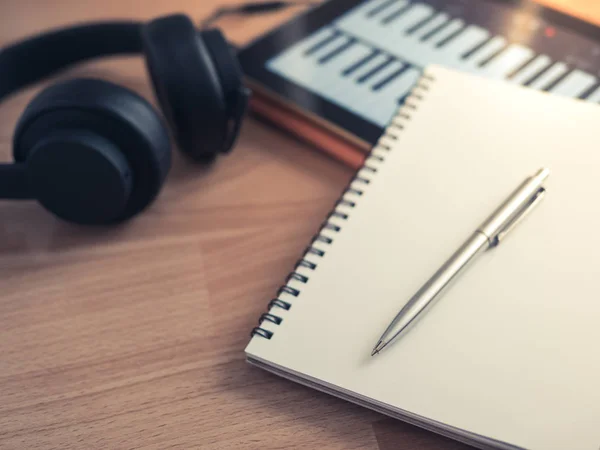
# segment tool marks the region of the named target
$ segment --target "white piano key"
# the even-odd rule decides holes
[[[593,102],[597,103],[600,102],[600,88],[598,88],[591,94],[586,98],[586,101]]]
[[[383,69],[378,72],[373,77],[369,78],[368,83],[370,87],[374,86],[395,72],[402,68],[405,64],[399,61],[393,61]]]
[[[382,26],[389,28],[388,29],[388,33],[390,29],[392,29],[405,32],[404,31],[432,14],[433,8],[424,4],[419,3],[415,4],[405,12],[398,18],[388,24]]]
[[[579,70],[574,70],[569,74],[555,86],[550,91],[551,93],[570,97],[578,97],[593,86],[597,81],[595,76]]]
[[[494,78],[504,78],[514,70],[523,64],[532,57],[534,53],[532,49],[518,44],[513,44],[506,49],[482,68],[482,75]]]
[[[568,69],[566,63],[558,62],[553,65],[538,78],[528,86],[534,89],[543,89],[556,79],[564,74]]]
[[[434,53],[426,56],[439,64],[460,68],[465,62],[462,58],[462,54],[479,44],[489,36],[489,33],[483,28],[476,26],[468,26],[456,37],[440,48],[434,47]]]
[[[475,68],[476,70],[480,70],[479,63],[485,60],[501,49],[506,45],[506,39],[501,36],[495,36],[487,42],[484,46],[480,48],[474,53],[467,58],[467,68]]]
[[[436,44],[444,40],[448,37],[453,34],[464,26],[464,21],[460,19],[454,19],[439,32],[426,41],[433,44]]]
[[[447,22],[451,18],[445,13],[438,13],[431,21],[426,24],[421,28],[414,32],[412,36],[416,39],[420,39],[421,37],[426,35],[438,27]]]
[[[367,63],[362,66],[353,73],[350,78],[354,80],[357,80],[364,76],[370,72],[381,64],[388,60],[388,56],[382,54],[378,54],[375,58],[372,59]]]
[[[518,72],[509,81],[516,84],[523,84],[546,67],[551,63],[551,59],[546,55],[540,55],[526,66]]]
[[[357,16],[362,18],[366,18],[371,12],[379,8],[389,2],[389,0],[372,0],[370,1],[366,1],[359,4],[353,8],[345,12],[340,18],[351,16]]]
[[[406,95],[418,80],[421,74],[420,70],[410,67],[397,78],[392,81],[380,90],[372,93],[371,98],[365,109],[372,118],[379,124],[383,126],[387,123],[398,108],[398,99]]]
[[[341,35],[334,38],[318,49],[310,54],[308,58],[317,60],[322,57],[341,46],[349,42],[350,38],[344,35]]]
[[[283,76],[310,89],[321,81],[325,81],[334,77],[339,78],[339,70],[335,70],[336,65],[343,64],[349,65],[348,58],[358,58],[362,50],[367,54],[370,50],[365,46],[358,43],[350,47],[326,64],[322,65],[317,64],[318,57],[315,54],[321,54],[321,50],[307,57],[304,53],[305,49],[301,46],[295,46],[285,52],[280,56],[270,61],[267,66],[270,70]],[[331,71],[326,70],[330,67],[334,69]]]
[[[396,0],[370,0],[372,1],[363,2],[363,4],[358,6],[353,9],[353,11],[359,9],[358,14],[365,14],[368,18],[375,17],[393,6],[393,4],[396,3]]]
[[[381,22],[382,18],[390,14],[393,8],[396,9],[406,6],[409,2],[408,0],[398,0],[392,5],[394,6],[387,7],[381,12],[371,17],[367,17],[368,12],[372,11],[375,7],[371,7],[370,2],[366,2],[347,12],[338,18],[333,22],[333,25],[339,28],[347,30],[358,30],[360,27],[366,35],[374,37],[373,33],[376,33],[381,27]]]
[[[336,85],[339,81],[341,77],[340,73],[342,70],[353,62],[364,57],[370,53],[372,49],[361,43],[356,43],[348,48],[326,63],[322,65],[316,65],[315,74],[316,75],[313,81],[313,85],[317,88],[323,87],[325,89],[335,89]]]

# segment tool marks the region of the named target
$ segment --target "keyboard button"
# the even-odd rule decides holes
[[[501,36],[496,36],[491,39],[484,45],[475,52],[468,58],[466,60],[466,68],[471,70],[478,68],[479,64],[483,62],[490,57],[503,48],[506,44],[506,39]]]
[[[369,83],[373,90],[378,90],[375,87],[386,81],[390,76],[403,69],[406,65],[406,64],[399,61],[394,61],[391,63],[369,80]]]
[[[548,91],[554,94],[572,97],[578,97],[597,83],[597,79],[592,75],[579,70],[573,70],[562,80]]]
[[[331,50],[324,55],[320,56],[317,62],[319,64],[324,64],[335,58],[335,57],[339,55],[356,43],[356,39],[352,38],[348,38],[345,42]]]
[[[396,0],[377,0],[369,2],[364,2],[363,5],[351,11],[352,14],[359,14],[362,12],[366,12],[366,17],[371,18],[376,16],[384,11],[396,3]]]
[[[518,44],[514,44],[509,46],[500,54],[486,64],[483,68],[482,73],[483,75],[495,78],[505,78],[510,73],[527,61],[531,59],[534,54],[533,50]]]
[[[434,42],[435,46],[436,44],[443,41],[447,38],[463,28],[465,24],[463,20],[459,19],[454,19],[445,26],[431,38]]]
[[[530,88],[537,89],[543,89],[547,86],[551,84],[555,79],[563,75],[568,70],[567,65],[561,62],[557,62],[530,83],[528,84]]]
[[[369,116],[373,118],[376,123],[383,127],[386,125],[397,110],[398,106],[397,100],[406,96],[410,91],[421,75],[421,71],[409,66],[401,74],[375,93],[371,92],[371,97],[365,108]]]
[[[371,59],[352,74],[352,79],[357,80],[362,79],[366,75],[371,72],[376,68],[389,61],[389,56],[385,55],[379,52],[375,57]]]
[[[586,97],[586,101],[592,102],[595,103],[599,103],[600,101],[600,85],[598,88]]]
[[[452,67],[460,68],[467,63],[461,59],[461,55],[465,53],[468,49],[472,48],[488,37],[488,32],[482,28],[475,26],[470,26],[465,29],[444,47],[435,49],[435,53],[430,58],[440,64]]]
[[[509,80],[511,82],[517,84],[522,84],[526,82],[548,67],[552,62],[550,58],[546,55],[540,55],[525,66],[519,71],[514,74]]]
[[[412,4],[409,3],[399,8],[397,8],[388,15],[384,17],[381,21],[382,26],[383,25],[387,25],[392,22],[396,21],[399,17],[403,16],[408,10],[412,8]]]

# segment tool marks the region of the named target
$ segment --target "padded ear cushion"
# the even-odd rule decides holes
[[[129,201],[122,216],[117,220],[124,220],[138,213],[151,203],[157,195],[169,170],[171,162],[171,153],[168,133],[164,124],[149,102],[130,90],[105,81],[92,79],[75,79],[53,85],[37,95],[27,107],[18,122],[13,144],[14,157],[17,162],[26,162],[29,152],[51,131],[81,131],[94,133],[109,141],[121,150],[132,170],[133,185]]]
[[[227,137],[227,113],[226,102],[218,73],[207,49],[190,19],[184,15],[174,15],[154,20],[142,28],[142,41],[147,65],[161,108],[182,151],[198,160],[210,159],[220,152]]]
[[[209,52],[212,58],[219,76],[226,102],[228,121],[241,121],[245,112],[248,92],[244,90],[243,81],[243,73],[236,57],[222,33],[216,29],[206,30],[201,32],[201,37]],[[234,143],[240,128],[240,124],[230,123],[228,131],[228,137],[222,151],[229,151],[231,147]]]

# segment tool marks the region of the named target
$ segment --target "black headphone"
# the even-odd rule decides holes
[[[31,101],[20,118],[13,139],[14,164],[0,164],[0,199],[36,199],[48,210],[64,220],[82,224],[107,224],[124,221],[145,209],[157,197],[171,165],[171,147],[168,132],[161,118],[148,101],[126,88],[99,79],[73,79],[47,87]],[[143,53],[161,110],[180,149],[195,161],[211,161],[220,153],[228,152],[234,144],[248,103],[249,91],[243,86],[242,75],[234,54],[219,30],[198,31],[190,19],[183,15],[171,15],[147,23],[127,22],[94,23],[48,32],[15,44],[0,51],[0,99],[75,63],[103,56]]]

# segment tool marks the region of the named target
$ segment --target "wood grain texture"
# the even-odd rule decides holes
[[[48,448],[74,449],[255,448],[409,449],[460,448],[464,446],[249,367],[244,361],[243,350],[256,320],[352,174],[350,170],[255,120],[248,119],[236,150],[210,168],[190,165],[177,155],[163,194],[148,212],[123,227],[107,229],[82,229],[57,221],[32,202],[0,202],[0,449]],[[0,45],[46,28],[84,20],[126,17],[144,19],[179,10],[199,19],[224,2],[195,0],[147,1],[17,0],[0,2]],[[153,99],[141,60],[120,58],[87,64],[59,77],[79,75],[101,76],[125,85]],[[7,99],[0,110],[0,159],[9,161],[12,132],[21,110],[43,84]],[[220,23],[233,41],[243,42],[295,14],[298,10],[257,19],[227,19]],[[547,0],[551,5],[600,23],[600,7],[590,0]]]

